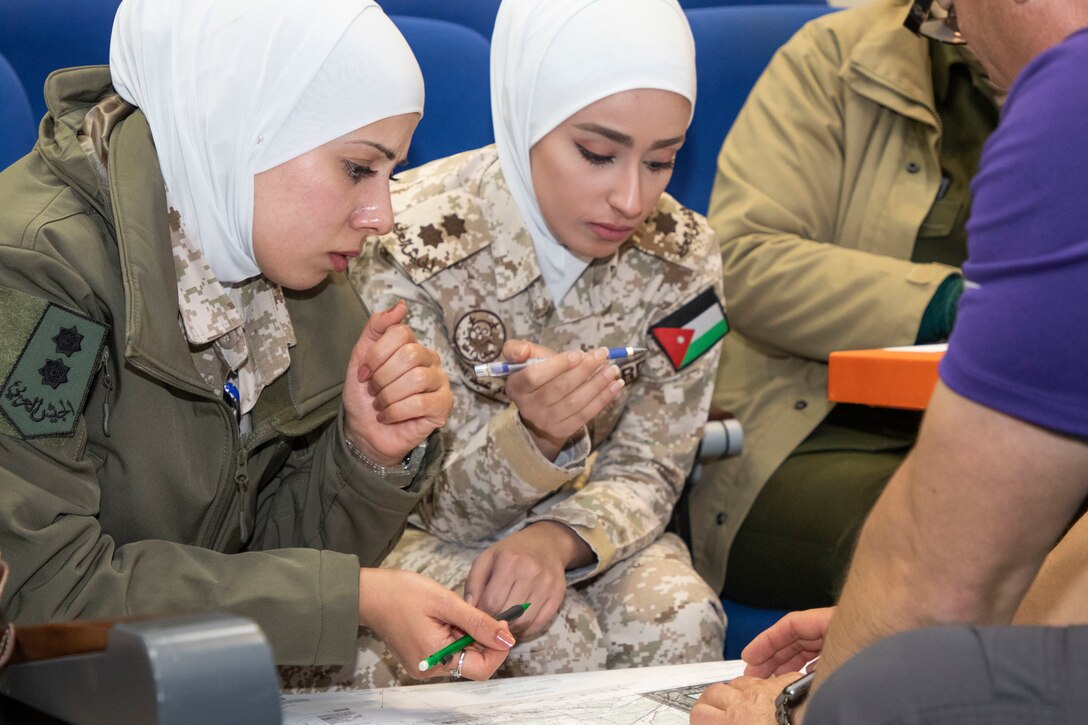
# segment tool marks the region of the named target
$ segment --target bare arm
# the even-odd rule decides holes
[[[1088,551],[1088,517],[1082,516],[1066,534],[1045,560],[1034,582],[1022,601],[1013,619],[1014,624],[1058,626],[1088,623],[1088,569],[1084,565]]]
[[[825,645],[815,685],[856,652],[879,638],[914,627],[946,623],[1008,623],[1050,548],[1061,535],[1085,495],[1088,484],[1088,445],[983,407],[938,384],[916,446],[888,486],[865,525],[845,587]]]

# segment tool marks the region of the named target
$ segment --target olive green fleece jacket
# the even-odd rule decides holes
[[[395,543],[441,456],[441,443],[432,435],[424,465],[407,491],[359,464],[343,444],[340,398],[348,357],[367,315],[347,280],[337,275],[313,291],[285,294],[296,337],[289,370],[262,393],[252,413],[252,433],[242,437],[232,411],[198,374],[181,328],[163,182],[146,118],[137,110],[113,129],[108,142],[109,195],[104,195],[77,137],[84,114],[111,89],[106,67],[59,70],[46,83],[47,114],[34,150],[0,174],[0,359],[5,379],[27,336],[19,317],[44,300],[109,326],[103,353],[73,435],[26,439],[8,424],[0,438],[0,548],[13,570],[2,604],[15,621],[28,623],[214,609],[249,616],[262,627],[280,664],[343,663],[352,657],[358,628],[359,566],[376,566]]]

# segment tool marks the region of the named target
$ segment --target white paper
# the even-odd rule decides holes
[[[680,665],[502,679],[482,682],[466,681],[369,690],[282,696],[284,725],[449,724],[465,723],[565,725],[579,723],[598,723],[609,725],[688,723],[691,706],[701,690],[710,684],[733,679],[743,673],[744,662],[738,660]]]

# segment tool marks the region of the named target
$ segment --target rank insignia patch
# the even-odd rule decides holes
[[[713,289],[707,289],[675,311],[651,326],[649,331],[677,371],[681,370],[699,358],[727,334],[729,327],[724,308]]]
[[[27,313],[37,307],[42,310],[32,330],[7,329],[3,331],[26,341],[0,386],[0,412],[4,419],[2,428],[14,428],[14,434],[25,439],[72,435],[88,394],[109,328],[103,324],[54,304],[6,290],[7,295],[16,295],[22,312]]]

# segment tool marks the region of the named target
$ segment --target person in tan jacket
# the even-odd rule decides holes
[[[914,440],[920,413],[831,404],[827,399],[827,358],[832,351],[941,341],[950,332],[963,282],[958,269],[966,255],[965,223],[970,205],[969,179],[975,174],[983,142],[998,121],[995,89],[966,49],[915,36],[902,27],[909,5],[903,0],[878,0],[870,5],[835,13],[810,22],[778,52],[754,88],[722,147],[708,218],[722,240],[724,285],[735,335],[723,352],[712,405],[735,413],[745,431],[744,453],[709,466],[685,503],[695,566],[717,591],[747,604],[786,608],[821,606],[831,603],[861,521]]]

